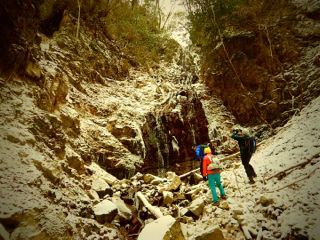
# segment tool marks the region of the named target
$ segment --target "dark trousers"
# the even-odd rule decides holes
[[[249,179],[251,180],[252,178],[257,176],[252,166],[253,165],[250,165],[251,154],[247,152],[246,152],[242,154],[241,155],[241,160],[243,165],[245,169],[245,171]]]

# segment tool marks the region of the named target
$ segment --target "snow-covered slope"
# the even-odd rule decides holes
[[[305,167],[301,167],[293,168],[292,172],[286,170],[287,176],[282,175],[281,180],[279,180],[275,177],[268,180],[265,185],[258,186],[261,193],[265,193],[268,198],[274,199],[275,205],[283,209],[277,215],[277,221],[280,226],[279,230],[284,233],[294,230],[306,232],[310,237],[320,237],[320,205],[320,173],[320,163],[320,97],[318,97],[285,125],[276,136],[268,140],[254,156],[252,160],[254,166],[259,172],[260,178],[265,177],[272,176],[277,173],[285,170],[298,164],[308,161]]]
[[[227,160],[225,164],[231,167],[222,172],[222,180],[228,197],[227,201],[222,201],[219,207],[214,207],[211,203],[210,189],[204,197],[209,203],[205,206],[204,215],[197,221],[182,225],[187,239],[194,239],[209,230],[218,227],[222,230],[226,239],[245,239],[241,229],[248,229],[252,237],[261,236],[265,239],[320,239],[320,233],[320,194],[320,163],[320,96],[295,116],[271,138],[260,144],[256,152],[253,156],[251,162],[258,175],[255,184],[250,185],[239,159]],[[206,183],[202,183],[201,187],[207,188]],[[280,174],[274,177],[279,171],[287,174]],[[295,167],[294,166],[305,162],[306,164]]]

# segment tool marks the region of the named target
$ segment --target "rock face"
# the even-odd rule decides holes
[[[192,88],[185,72],[189,67],[187,62],[179,63],[179,58],[185,54],[177,48],[177,59],[169,64],[163,62],[147,69],[141,69],[122,52],[120,46],[92,29],[85,19],[81,19],[79,39],[75,39],[76,21],[71,12],[66,9],[65,0],[38,2],[33,1],[0,3],[1,34],[0,43],[1,54],[0,59],[0,102],[1,128],[0,147],[1,191],[7,198],[0,198],[0,209],[1,223],[4,229],[1,238],[20,239],[55,239],[118,239],[124,237],[120,230],[113,222],[132,224],[132,232],[136,234],[139,230],[139,222],[131,209],[127,208],[128,203],[133,206],[133,196],[137,188],[129,188],[129,182],[119,180],[133,175],[139,170],[154,172],[159,166],[163,172],[174,165],[193,158],[192,144],[208,141],[207,121],[199,98]],[[177,192],[181,185],[180,178],[176,175],[162,189]],[[159,193],[154,200],[168,205],[174,200],[173,193],[167,192],[165,201]],[[149,182],[154,186],[162,184],[162,178],[154,177]],[[108,200],[112,199],[117,206]]]
[[[76,29],[71,19],[65,3],[61,0],[34,4],[28,2],[21,7],[17,1],[1,7],[1,15],[6,19],[1,26],[2,35],[0,47],[4,53],[0,58],[0,70],[14,70],[13,63],[18,67],[17,72],[26,73],[26,77],[34,83],[30,97],[34,99],[37,107],[42,112],[33,116],[34,125],[30,126],[30,130],[38,142],[43,142],[60,159],[66,158],[70,169],[74,169],[80,173],[84,173],[84,164],[95,161],[112,174],[120,178],[132,176],[137,170],[155,172],[158,167],[163,171],[173,165],[193,158],[192,144],[209,142],[208,131],[208,123],[200,100],[195,92],[186,85],[188,79],[185,69],[190,68],[185,60],[183,65],[174,64],[166,73],[158,65],[148,73],[137,73],[135,64],[131,65],[127,60],[131,56],[124,56],[116,44],[105,38],[98,38],[84,22],[82,26],[84,30],[82,41],[76,41],[71,33]],[[18,15],[16,10],[21,8],[22,13]],[[131,66],[130,75],[128,70]]]
[[[317,63],[317,54],[320,50],[319,45],[320,26],[319,17],[315,17],[319,12],[319,4],[315,1],[305,1],[264,1],[261,10],[264,14],[259,16],[260,27],[254,25],[253,21],[249,24],[242,24],[242,28],[233,34],[224,36],[224,43],[234,69],[230,65],[223,47],[219,46],[213,52],[211,61],[216,64],[204,63],[202,67],[202,71],[205,82],[213,92],[223,100],[224,104],[234,115],[239,122],[246,125],[269,122],[276,126],[283,124],[295,111],[300,109],[320,93],[320,69]]]
[[[76,21],[64,7],[63,1],[14,1],[0,2],[0,53],[0,116],[0,165],[1,175],[0,184],[1,194],[6,198],[0,197],[0,223],[1,238],[20,239],[117,239],[126,237],[118,225],[118,221],[126,223],[134,234],[138,233],[142,224],[136,215],[150,221],[148,212],[134,207],[134,194],[145,188],[146,197],[154,205],[176,217],[179,211],[185,222],[193,222],[187,214],[202,216],[205,207],[198,194],[203,193],[202,188],[188,189],[176,174],[168,173],[168,179],[151,176],[138,176],[132,181],[124,178],[134,175],[138,170],[163,174],[174,166],[184,173],[182,163],[193,158],[192,144],[209,142],[208,123],[201,99],[195,89],[195,75],[190,79],[184,71],[190,71],[190,66],[183,60],[184,52],[177,52],[183,57],[169,64],[163,62],[146,70],[140,69],[121,52],[121,47],[98,32],[93,31],[82,18],[79,39],[75,39]],[[260,71],[266,64],[271,70],[263,73],[276,73],[270,79],[257,87],[262,105],[271,110],[265,112],[267,120],[275,118],[269,111],[279,111],[278,104],[268,101],[272,99],[289,100],[284,105],[297,107],[297,100],[308,102],[308,97],[318,93],[319,46],[306,48],[304,55],[289,38],[287,48],[277,42],[276,36],[281,37],[280,31],[272,32],[273,47],[278,49],[272,60],[282,63],[292,61],[293,67],[284,66],[285,71],[281,74],[276,66],[266,54],[256,61],[254,57],[257,52],[266,52],[269,48],[258,36],[267,36],[262,32],[258,33],[240,34],[226,42],[229,52],[241,50],[234,39],[249,43],[260,43],[252,49],[244,47],[243,51],[249,60],[247,65],[238,60],[237,67],[243,70],[243,74],[257,73],[246,68],[251,65]],[[297,45],[312,39],[317,43],[318,4],[300,6],[294,2],[301,11],[302,21],[288,30],[296,29]],[[172,218],[167,216],[147,225],[142,237],[147,235],[147,228],[153,230],[159,222],[163,225],[162,239],[184,239],[179,224]],[[232,92],[238,85],[229,82],[223,86],[209,73],[207,80],[214,79],[208,85],[221,96],[230,107],[243,100],[242,96],[236,94],[236,102],[232,102]],[[236,110],[238,119],[247,120],[253,109]],[[193,182],[202,183],[200,176],[194,178]],[[297,66],[303,54],[306,61]],[[226,80],[231,72],[222,72]],[[304,81],[302,70],[309,74]],[[243,80],[246,87],[251,89],[250,83]],[[176,202],[181,203],[182,211],[176,206]],[[222,55],[220,48],[216,60]],[[221,134],[223,142],[228,137]],[[228,122],[227,128],[232,127],[232,122]],[[269,78],[261,75],[264,81]],[[220,134],[213,131],[212,136]],[[194,200],[190,209],[190,200]]]
[[[146,116],[146,120],[141,130],[145,148],[145,159],[143,167],[147,169],[151,168],[156,169],[160,169],[167,168],[171,165],[193,158],[194,154],[191,146],[196,143],[204,143],[209,142],[208,131],[208,123],[200,99],[191,91],[183,91],[177,93],[177,97],[172,99],[176,101],[171,101],[159,109],[155,113],[151,113]]]

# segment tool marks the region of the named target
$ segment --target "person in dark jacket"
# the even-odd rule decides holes
[[[249,181],[251,184],[255,183],[254,178],[255,177],[257,176],[251,164],[249,163],[252,155],[249,149],[247,145],[246,147],[246,141],[250,139],[250,135],[249,137],[246,133],[245,135],[241,129],[234,129],[232,132],[231,138],[232,138],[237,141],[240,149],[240,154],[242,163],[245,169],[245,171],[249,179]]]

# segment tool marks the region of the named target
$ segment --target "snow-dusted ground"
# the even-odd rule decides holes
[[[275,202],[275,206],[279,206],[282,210],[276,214],[280,232],[285,234],[293,229],[307,233],[311,238],[320,239],[320,173],[320,163],[320,96],[302,110],[299,115],[294,117],[281,129],[277,135],[267,141],[252,158],[252,163],[258,171],[260,176],[270,176],[290,167],[308,160],[312,161],[304,167],[295,169],[291,173],[279,180],[273,178],[266,182],[266,185],[258,184],[257,189],[268,198],[272,198]],[[307,176],[309,177],[285,188],[281,188]]]
[[[320,239],[320,176],[319,172],[320,168],[320,96],[307,106],[297,115],[292,118],[277,134],[260,145],[252,158],[251,163],[257,172],[258,176],[254,185],[249,184],[243,168],[239,161],[233,162],[233,166],[222,173],[222,179],[228,197],[227,201],[222,201],[219,209],[211,204],[205,205],[205,214],[198,221],[187,224],[182,224],[187,239],[192,239],[215,227],[220,227],[227,239],[245,239],[240,230],[242,226],[249,229],[252,236],[262,234],[263,239],[297,239],[302,236],[309,236],[301,239]],[[294,168],[280,179],[276,177],[267,179],[275,174],[307,160],[311,160],[306,166]],[[207,201],[211,202],[211,195],[209,190],[204,197]],[[224,209],[226,202],[230,209]],[[202,187],[207,188],[206,183],[202,183]],[[226,160],[230,162],[235,160]]]

